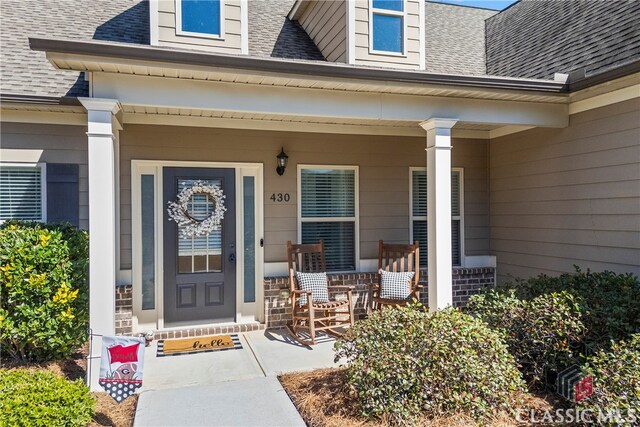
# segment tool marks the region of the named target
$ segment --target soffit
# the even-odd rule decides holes
[[[47,57],[56,68],[89,72],[98,72],[208,81],[287,87],[359,92],[384,93],[412,95],[483,99],[562,104],[567,102],[567,94],[500,89],[487,89],[448,85],[441,85],[387,81],[379,81],[290,74],[222,68],[145,61],[63,54],[48,52]]]

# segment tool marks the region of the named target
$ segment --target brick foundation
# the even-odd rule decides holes
[[[157,332],[156,339],[166,339],[230,333],[246,332],[268,328],[276,328],[285,326],[291,321],[292,309],[289,299],[288,277],[270,277],[264,279],[264,293],[265,323],[261,324],[256,323],[236,325],[194,328],[180,330]],[[467,303],[470,296],[477,293],[480,289],[494,285],[494,268],[453,268],[453,306],[463,306]],[[376,273],[329,274],[330,285],[347,285],[355,287],[353,294],[355,302],[354,312],[357,318],[365,317],[369,294],[369,286],[377,281]],[[116,286],[116,323],[115,327],[117,335],[132,335],[132,285]],[[420,282],[424,287],[421,296],[422,303],[428,306],[427,271],[423,270]],[[344,292],[334,292],[330,290],[331,296],[345,297]]]
[[[132,302],[132,285],[121,285],[116,286],[115,305],[115,331],[116,335],[132,335],[132,317],[133,313]]]
[[[271,277],[264,280],[265,292],[265,323],[267,328],[283,327],[290,322],[292,311],[288,293],[288,277]],[[480,289],[494,285],[494,268],[453,268],[453,306],[465,306],[470,296],[477,293]],[[355,287],[353,294],[355,301],[354,313],[358,319],[364,317],[368,303],[370,285],[377,282],[377,273],[353,273],[351,274],[339,274],[329,275],[330,285],[349,285]],[[428,306],[427,271],[422,269],[420,282],[424,287],[421,293],[421,302]],[[340,292],[332,294],[339,296]]]

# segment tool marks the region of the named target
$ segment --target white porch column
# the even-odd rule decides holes
[[[430,311],[444,308],[452,303],[452,257],[451,224],[451,131],[457,120],[432,118],[420,124],[427,132],[427,220],[428,242],[428,285],[429,307]]]
[[[90,295],[90,327],[94,335],[115,335],[115,291],[117,264],[116,189],[116,173],[118,145],[118,135],[121,128],[120,122],[115,118],[120,109],[119,101],[113,99],[81,98],[80,101],[88,112],[88,175],[89,197],[89,248],[90,262],[89,273]],[[95,337],[92,342],[91,354],[89,354],[87,380],[92,390],[99,390],[98,379],[101,351],[101,337]]]

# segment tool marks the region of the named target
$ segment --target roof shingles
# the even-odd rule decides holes
[[[634,0],[605,1],[601,0],[523,0],[487,20],[486,34],[487,40],[487,70],[489,74],[514,77],[551,79],[556,72],[565,73],[584,68],[587,74],[593,74],[640,58],[640,1]]]

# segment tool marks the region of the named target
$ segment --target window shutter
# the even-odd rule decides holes
[[[14,219],[36,221],[42,221],[43,217],[42,206],[42,187],[41,168],[37,166],[2,166],[0,169],[0,220],[5,220]]]
[[[460,216],[461,211],[460,206],[460,173],[457,171],[453,171],[451,177],[451,211],[452,216]]]
[[[77,227],[79,224],[79,166],[76,164],[65,164],[47,163],[46,173],[47,177],[47,222],[68,222]]]

